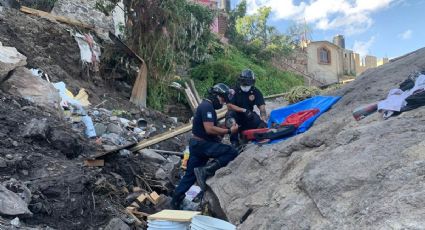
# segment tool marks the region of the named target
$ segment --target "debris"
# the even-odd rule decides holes
[[[108,124],[107,128],[107,132],[112,133],[118,134],[118,135],[122,133],[123,131],[123,129],[118,125],[111,123],[109,124]]]
[[[80,49],[81,61],[84,63],[89,63],[94,64],[95,68],[95,71],[97,71],[97,65],[100,61],[101,50],[97,43],[94,40],[93,36],[90,34],[84,34],[76,33],[75,32],[74,37],[77,42]]]
[[[169,155],[183,156],[183,153],[174,151],[161,150],[153,149],[151,149],[158,153],[161,153]]]
[[[135,82],[133,86],[130,102],[131,102],[137,106],[146,107],[147,89],[147,72],[148,74],[147,66],[144,61],[143,61],[139,69],[139,72]]]
[[[20,215],[32,215],[32,214],[28,209],[28,204],[23,200],[16,194],[8,189],[2,185],[0,185],[0,200],[3,202],[0,202],[0,214],[3,215],[13,216]]]
[[[34,9],[28,7],[22,6],[20,10],[25,13],[26,13],[34,15],[51,20],[52,21],[56,21],[72,25],[80,27],[87,29],[92,29],[95,27],[81,22],[77,20],[70,19],[62,16],[58,16],[51,14],[50,13]]]
[[[150,196],[149,194],[148,198],[152,203],[156,205],[159,201],[160,196],[154,191],[155,192],[150,193]]]
[[[143,194],[139,196],[138,195],[137,199],[140,203],[144,203],[144,201],[148,198],[147,194]]]
[[[103,161],[105,160],[85,160],[84,163],[85,166],[88,167],[103,167],[105,162]]]
[[[10,222],[12,226],[17,227],[15,228],[19,228],[21,224],[20,225],[20,221],[18,217],[15,218]]]
[[[27,58],[16,50],[16,48],[12,47],[6,47],[1,45],[1,42],[0,45],[0,84],[3,80],[2,78],[8,74],[8,72],[16,68],[21,66],[25,66],[27,64],[26,60]]]
[[[185,193],[186,197],[189,201],[193,201],[197,195],[201,192],[201,188],[199,186],[193,185],[192,185],[190,189]]]
[[[102,136],[107,131],[107,127],[103,124],[101,123],[97,123],[94,125],[95,131],[97,136]]]
[[[200,212],[194,211],[189,211],[171,210],[164,210],[162,211],[152,215],[148,216],[148,220],[164,220],[180,222],[190,222],[194,216],[201,214]]]
[[[130,227],[124,222],[120,219],[118,218],[115,218],[111,219],[107,226],[103,229],[106,230],[130,230]]]
[[[161,164],[167,161],[166,160],[166,159],[161,155],[150,149],[144,149],[140,151],[142,158],[147,159],[145,160]]]

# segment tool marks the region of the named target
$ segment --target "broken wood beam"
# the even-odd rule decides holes
[[[192,129],[192,124],[186,124],[175,129],[158,135],[148,139],[146,139],[140,142],[135,146],[130,149],[130,151],[135,152],[153,145],[163,141],[174,137],[181,134],[188,132]]]
[[[105,162],[103,161],[105,160],[84,160],[84,166],[89,167],[103,167]]]
[[[163,150],[151,149],[154,151],[158,153],[161,153],[171,155],[175,155],[181,157],[184,155],[183,153],[174,151],[169,151]]]
[[[130,56],[136,59],[141,63],[142,63],[145,61],[135,52],[119,38],[111,32],[109,30],[109,38],[116,44],[120,47]]]
[[[147,83],[148,85],[147,78],[147,65],[143,61],[140,67],[138,75],[134,84],[133,87],[131,96],[130,101],[131,102],[137,106],[139,106],[146,107],[147,91]]]
[[[189,81],[189,86],[194,95],[196,100],[197,100],[199,106],[199,104],[200,104],[202,100],[196,88],[194,81],[191,78]]]
[[[77,20],[68,18],[63,16],[54,15],[50,13],[23,6],[20,9],[20,11],[25,13],[38,16],[44,18],[48,19],[48,20],[60,22],[80,27],[87,29],[94,29],[95,27],[91,25],[89,25]]]

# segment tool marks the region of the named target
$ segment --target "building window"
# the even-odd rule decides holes
[[[320,64],[330,64],[331,62],[331,55],[330,50],[324,47],[322,47],[318,49],[319,63]]]

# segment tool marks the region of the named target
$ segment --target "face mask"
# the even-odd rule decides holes
[[[244,92],[248,92],[251,88],[251,86],[240,86],[241,90]]]
[[[220,103],[220,100],[216,97],[212,100],[213,108],[216,110],[220,109],[224,106]]]

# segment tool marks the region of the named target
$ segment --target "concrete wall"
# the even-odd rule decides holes
[[[307,50],[308,62],[307,67],[308,73],[314,77],[317,80],[325,84],[330,84],[338,82],[340,77],[343,75],[343,60],[342,56],[343,54],[342,49],[335,45],[329,42],[325,41],[319,41],[317,42],[312,42],[308,45]],[[318,49],[322,47],[327,49],[330,51],[331,61],[329,64],[320,64],[319,59]]]
[[[343,50],[343,56],[344,64],[343,71],[345,75],[349,75],[357,73],[356,72],[356,66],[355,59],[353,51],[349,50]]]
[[[373,68],[377,67],[377,58],[374,56],[366,55],[365,60],[365,65],[367,69],[369,68]]]

